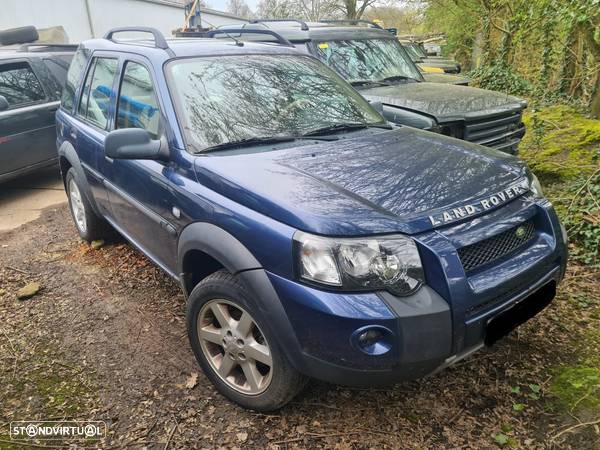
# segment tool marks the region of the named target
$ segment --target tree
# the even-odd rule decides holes
[[[243,0],[228,0],[227,5],[227,11],[235,15],[240,17],[249,18],[252,16],[252,12],[249,7],[247,3]]]
[[[367,8],[375,4],[377,0],[341,0],[337,8],[339,10],[344,14],[347,19],[361,19]]]
[[[258,5],[257,12],[258,17],[265,18],[281,19],[302,17],[302,13],[296,1],[292,0],[261,0]]]

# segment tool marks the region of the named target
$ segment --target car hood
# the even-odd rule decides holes
[[[524,108],[525,102],[515,97],[497,92],[471,87],[429,82],[418,82],[360,89],[360,93],[370,101],[377,101],[388,105],[400,107],[416,112],[424,113],[436,119],[440,122],[447,122],[459,120],[472,119],[485,115],[519,111]]]
[[[419,61],[417,64],[424,67],[432,67],[446,70],[451,71],[459,71],[459,67],[457,64],[453,64],[448,62],[438,62],[428,61],[422,60],[424,61]]]
[[[353,138],[257,153],[208,155],[196,158],[195,167],[199,183],[238,203],[297,229],[325,235],[359,235],[398,232],[413,234],[448,224],[442,220],[446,211],[478,202],[511,186],[526,184],[526,166],[516,158],[487,148],[408,127]],[[470,218],[486,212],[482,210],[468,216]]]
[[[470,81],[468,78],[458,75],[447,74],[437,73],[423,73],[422,75],[427,82],[439,83],[444,84],[468,85]]]

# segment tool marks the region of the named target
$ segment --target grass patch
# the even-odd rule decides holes
[[[558,405],[570,411],[577,410],[596,410],[600,409],[600,366],[583,364],[572,366],[562,366],[555,370],[552,384],[549,391],[557,398]]]
[[[0,426],[0,450],[33,448],[26,442],[11,442],[8,423],[14,421],[32,420],[55,421],[85,419],[88,413],[90,404],[97,400],[97,391],[92,374],[75,365],[67,364],[64,355],[57,354],[52,347],[41,348],[41,344],[34,348],[29,347],[23,342],[14,341],[14,350],[1,359],[9,363],[0,366],[0,380],[3,384],[0,388],[0,422],[5,422],[6,426]],[[58,439],[50,442],[32,440],[31,444],[63,445],[72,444],[74,441],[64,442]]]

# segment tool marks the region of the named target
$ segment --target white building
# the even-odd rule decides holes
[[[29,25],[33,25],[40,29],[56,26],[63,26],[73,44],[89,38],[103,36],[110,28],[126,26],[150,26],[158,29],[167,37],[171,36],[172,31],[183,26],[184,12],[182,1],[154,0],[0,0],[0,29],[12,28]],[[209,28],[227,24],[244,23],[244,19],[227,13],[205,8],[202,15],[203,26]]]

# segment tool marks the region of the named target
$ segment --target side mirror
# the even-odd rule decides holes
[[[7,100],[4,96],[0,95],[0,111],[4,111],[8,109],[10,105],[9,104]]]
[[[162,160],[167,160],[169,156],[168,145],[162,140],[152,140],[147,131],[137,128],[128,128],[111,131],[106,137],[105,142],[105,155],[110,158],[117,159],[139,159]]]

